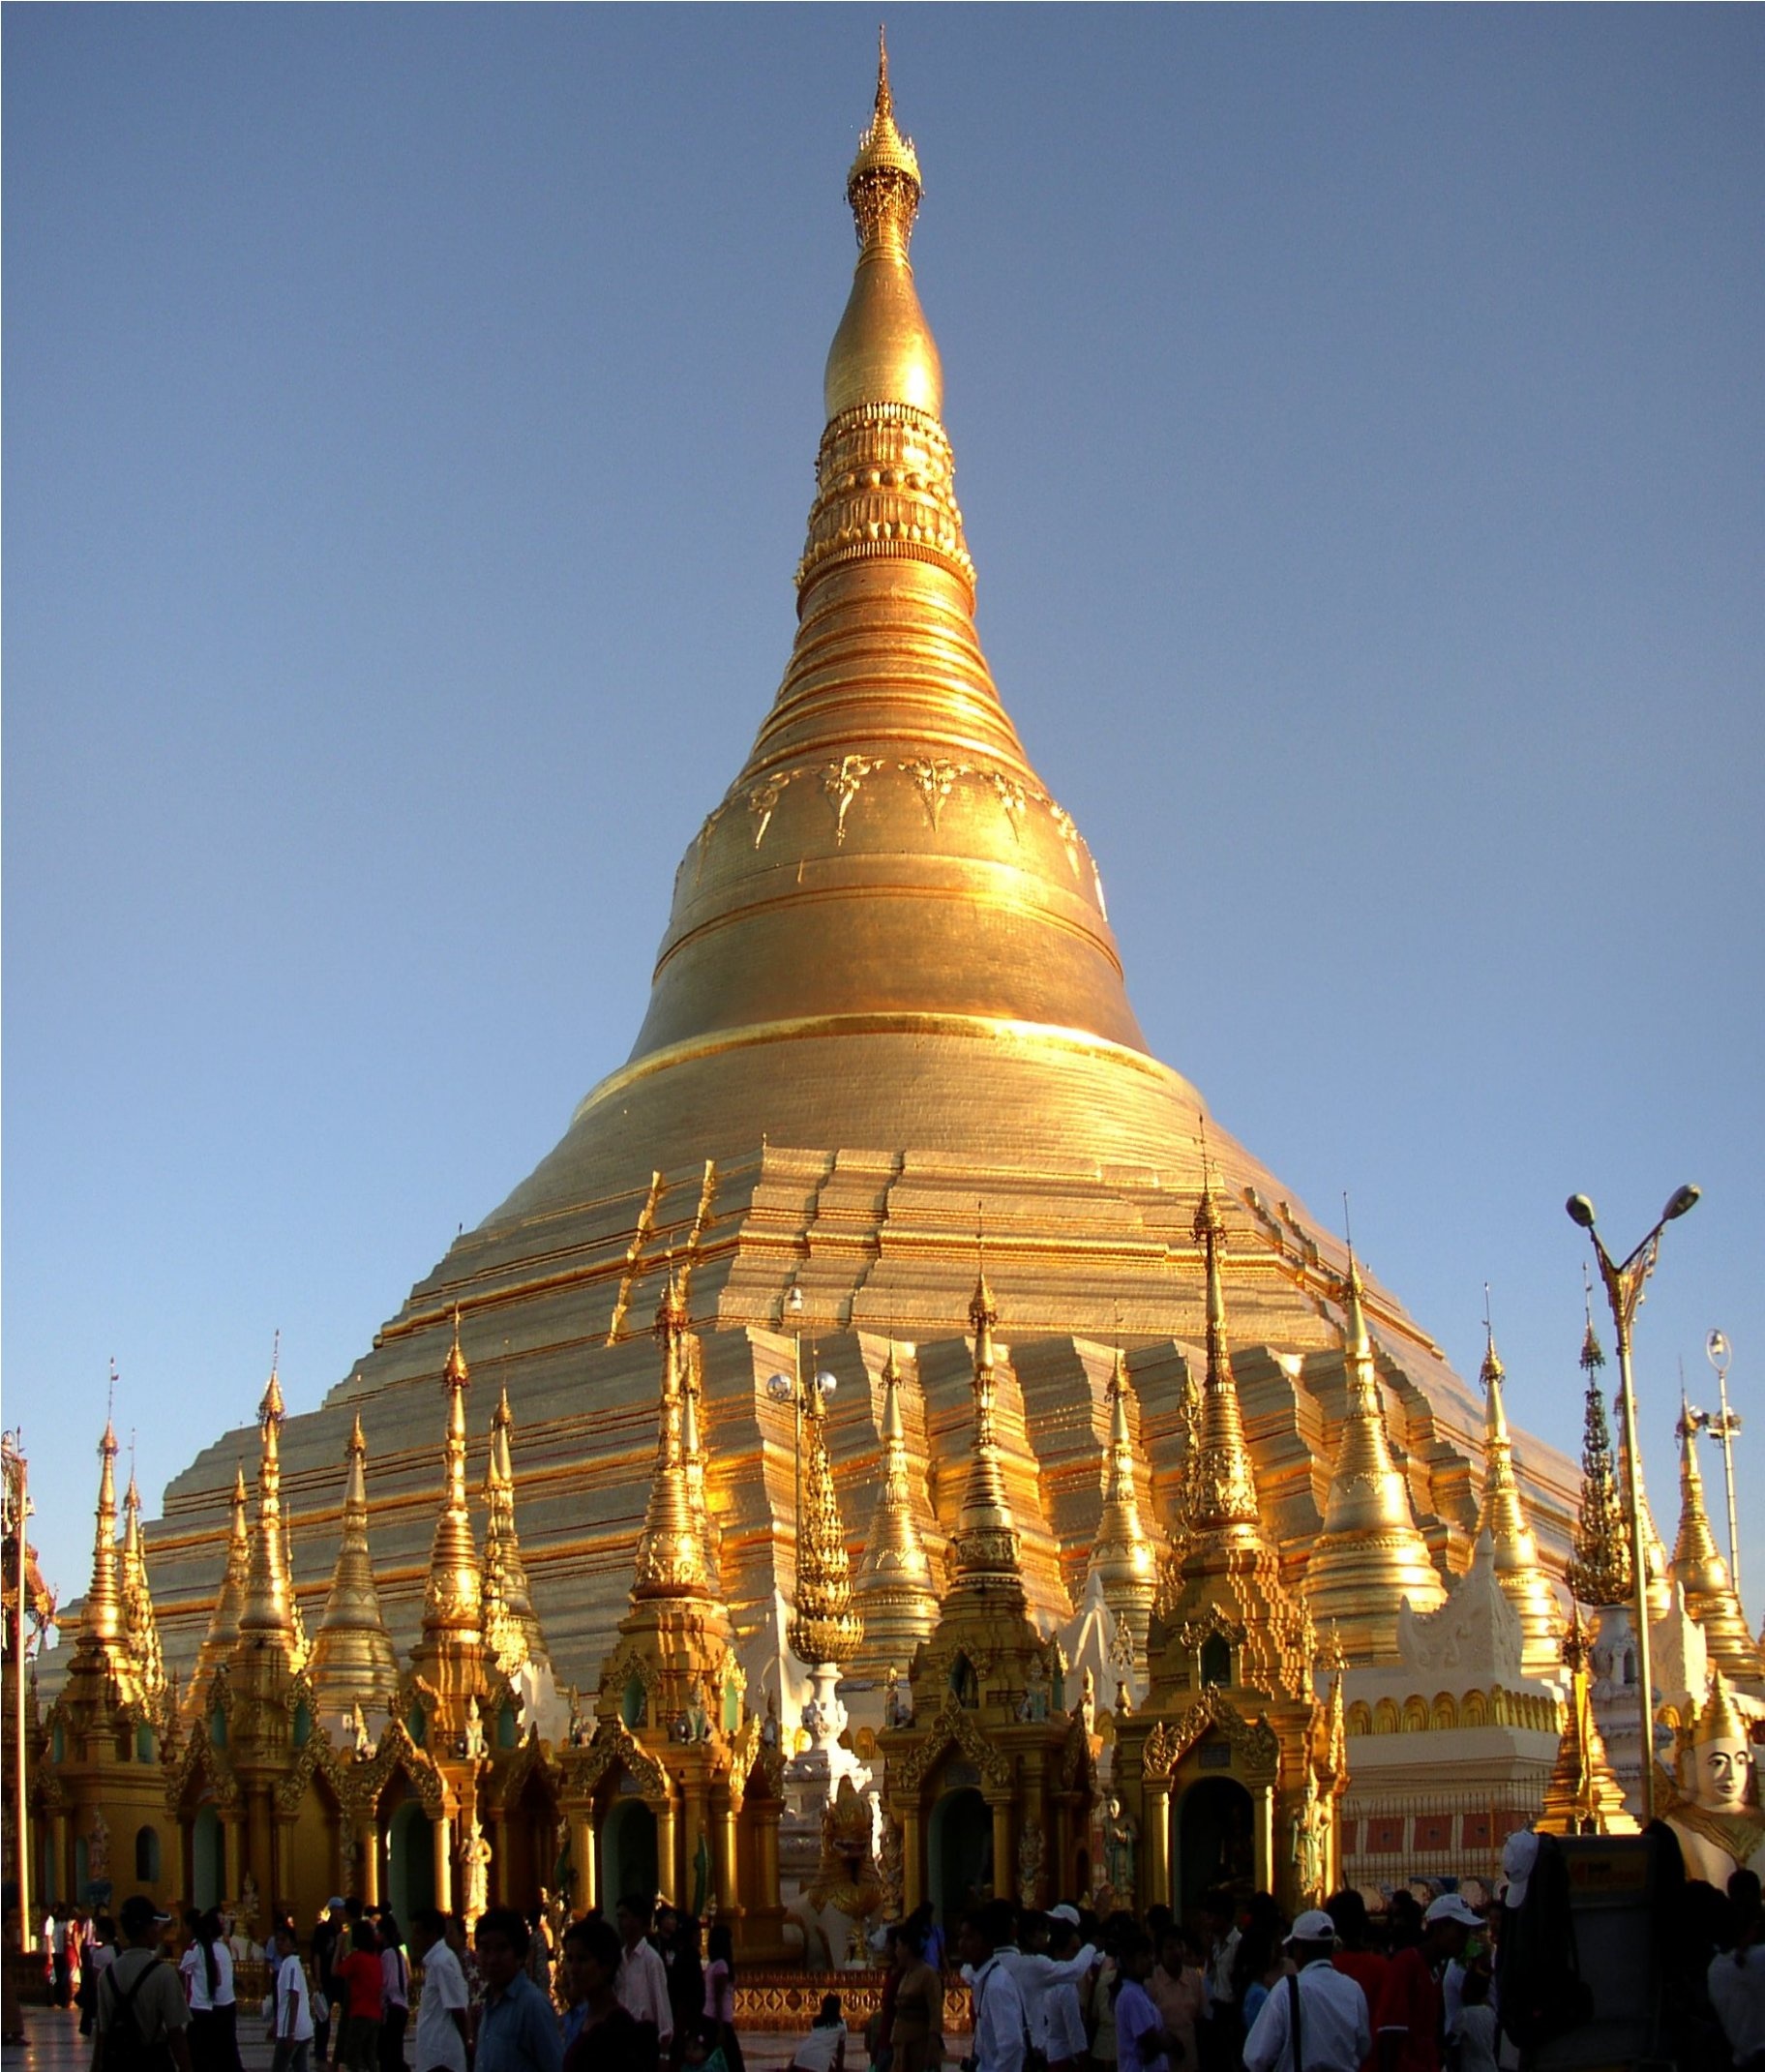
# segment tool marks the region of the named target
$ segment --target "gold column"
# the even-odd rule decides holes
[[[993,1824],[994,1878],[994,1897],[1015,1899],[1016,1893],[1012,1809],[1009,1798],[994,1802],[991,1808]]]
[[[61,1899],[73,1889],[73,1878],[70,1858],[69,1820],[65,1812],[58,1812],[51,1817],[51,1839],[54,1869],[52,1889],[40,1897],[45,1904]]]
[[[1174,1907],[1176,1903],[1172,1887],[1171,1847],[1172,1797],[1168,1779],[1145,1779],[1143,1787],[1143,1820],[1144,1853],[1143,1893],[1139,1896],[1142,1913],[1152,1905],[1161,1904]]]
[[[763,1907],[777,1907],[781,1899],[778,1847],[778,1822],[775,1817],[763,1822],[759,1829],[762,1840],[760,1887],[756,1903]]]
[[[676,1808],[671,1798],[655,1809],[657,1837],[658,1889],[678,1907],[685,1905],[680,1889]]]
[[[596,1853],[597,1838],[591,1814],[572,1812],[569,1816],[572,1860],[577,1869],[577,1885],[573,1898],[576,1912],[585,1912],[597,1906],[598,1886]]]
[[[729,1800],[718,1812],[718,1844],[716,1851],[716,1891],[720,1917],[733,1921],[741,1911],[738,1855],[739,1809],[736,1802]]]
[[[703,1779],[696,1779],[683,1793],[681,1848],[682,1887],[679,1903],[683,1907],[691,1906],[694,1896],[693,1885],[701,1837],[704,1836],[708,1823],[707,1788]],[[711,1844],[705,1836],[707,1851]]]
[[[903,1842],[903,1902],[905,1910],[910,1913],[924,1901],[925,1869],[922,1853],[923,1846],[921,1815],[917,1805],[905,1810],[902,1817]]]
[[[372,1818],[358,1823],[356,1831],[356,1858],[365,1906],[380,1905],[380,1855],[377,1823]]]
[[[500,1809],[492,1812],[489,1838],[492,1849],[491,1873],[489,1900],[491,1904],[503,1905],[519,1904],[506,1887],[506,1814]]]
[[[452,1824],[446,1813],[435,1816],[432,1824],[434,1866],[434,1906],[442,1912],[453,1911],[452,1884]]]
[[[1255,1875],[1258,1891],[1274,1892],[1274,1791],[1271,1786],[1263,1786],[1254,1792],[1256,1822],[1255,1847]]]

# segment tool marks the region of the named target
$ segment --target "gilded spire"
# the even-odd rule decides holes
[[[1526,1675],[1553,1678],[1562,1665],[1561,1622],[1555,1598],[1541,1565],[1536,1540],[1524,1517],[1504,1402],[1505,1369],[1497,1352],[1492,1328],[1486,1318],[1486,1352],[1480,1374],[1485,1391],[1485,1464],[1477,1533],[1491,1535],[1496,1579],[1519,1616],[1523,1635],[1522,1661]]]
[[[1592,1709],[1590,1669],[1591,1637],[1581,1622],[1578,1607],[1571,1607],[1570,1629],[1562,1643],[1562,1661],[1570,1671],[1570,1689],[1556,1760],[1545,1787],[1541,1813],[1535,1825],[1540,1832],[1558,1834],[1635,1834],[1637,1825],[1626,1807],[1623,1791],[1613,1772]]]
[[[1018,1540],[1006,1493],[995,1426],[996,1360],[993,1334],[999,1315],[982,1265],[968,1314],[973,1336],[973,1435],[970,1468],[954,1540],[956,1587],[998,1591],[1021,1606],[1026,1596],[1018,1562]]]
[[[1144,1659],[1148,1622],[1157,1588],[1157,1551],[1143,1522],[1135,1481],[1135,1465],[1127,1404],[1129,1386],[1123,1355],[1119,1347],[1107,1395],[1110,1422],[1102,1467],[1102,1503],[1088,1568],[1099,1580],[1104,1600],[1115,1616],[1131,1633],[1137,1661]]]
[[[258,1501],[256,1525],[251,1541],[245,1592],[239,1625],[241,1645],[256,1650],[268,1648],[284,1654],[292,1667],[296,1644],[280,1494],[280,1429],[285,1413],[275,1364],[259,1406],[260,1451],[257,1483]]]
[[[658,1306],[654,1330],[663,1353],[657,1451],[644,1521],[637,1551],[635,1599],[691,1596],[704,1599],[713,1596],[712,1581],[692,1506],[684,1448],[684,1338],[686,1319],[679,1291],[671,1271]]]
[[[1590,1291],[1585,1337],[1579,1361],[1586,1376],[1581,1494],[1568,1580],[1575,1600],[1599,1607],[1629,1606],[1632,1596],[1630,1548],[1625,1508],[1616,1474],[1609,1426],[1599,1374],[1605,1361],[1593,1324]]]
[[[81,1646],[89,1644],[118,1664],[124,1660],[123,1606],[118,1583],[117,1515],[114,1467],[118,1447],[112,1421],[108,1417],[98,1448],[102,1470],[97,1503],[92,1579],[81,1611],[79,1634]]]
[[[447,1400],[447,1423],[444,1446],[444,1491],[434,1529],[423,1614],[425,1639],[451,1635],[465,1648],[475,1648],[482,1640],[482,1603],[479,1566],[467,1503],[465,1474],[467,1444],[465,1397],[471,1379],[461,1342],[459,1306],[454,1307],[452,1321],[452,1339],[442,1375]]]
[[[228,1659],[236,1642],[249,1579],[250,1545],[248,1518],[249,1497],[242,1462],[237,1464],[231,1503],[231,1519],[226,1560],[221,1586],[183,1703],[192,1717],[200,1716],[210,1704],[216,1672]]]
[[[335,1566],[323,1612],[313,1643],[309,1670],[319,1714],[328,1718],[343,1714],[359,1704],[365,1713],[391,1712],[397,1700],[399,1660],[382,1614],[370,1557],[366,1479],[366,1443],[358,1412],[346,1448],[342,1527]]]
[[[881,1427],[882,1479],[855,1585],[864,1630],[860,1652],[852,1665],[879,1672],[911,1662],[918,1643],[931,1636],[938,1618],[938,1593],[914,1507],[910,1456],[900,1400],[901,1378],[895,1346],[891,1340],[882,1373],[883,1404]]]
[[[124,1502],[124,1529],[121,1567],[121,1591],[124,1637],[132,1660],[139,1695],[149,1705],[157,1705],[165,1691],[165,1674],[162,1643],[148,1577],[140,1517],[141,1502],[133,1462]]]
[[[1206,1177],[1192,1228],[1195,1242],[1203,1247],[1206,1276],[1207,1375],[1199,1407],[1196,1453],[1188,1464],[1184,1510],[1185,1523],[1190,1537],[1220,1534],[1244,1539],[1260,1537],[1260,1514],[1228,1342],[1222,1267],[1225,1226]]]
[[[706,1574],[715,1581],[718,1577],[718,1534],[712,1518],[707,1494],[705,1456],[702,1426],[702,1381],[698,1341],[687,1329],[685,1300],[671,1264],[666,1301],[672,1305],[679,1339],[678,1367],[681,1383],[681,1425],[683,1460],[691,1510],[703,1547]]]
[[[1730,1681],[1758,1685],[1760,1675],[1759,1657],[1714,1537],[1706,1507],[1695,1443],[1702,1420],[1687,1403],[1682,1391],[1681,1416],[1676,1428],[1681,1448],[1681,1516],[1670,1574],[1684,1593],[1687,1610],[1703,1628],[1711,1660]]]
[[[1645,1554],[1645,1602],[1651,1625],[1669,1617],[1673,1604],[1667,1552],[1654,1521],[1640,1466],[1635,1474]],[[1630,1513],[1628,1499],[1630,1478],[1628,1441],[1621,1423],[1618,1443],[1618,1485],[1624,1507],[1626,1539],[1630,1534]]]
[[[1341,1296],[1345,1313],[1346,1403],[1343,1434],[1337,1453],[1321,1533],[1308,1558],[1304,1587],[1307,1606],[1315,1623],[1336,1622],[1350,1659],[1360,1664],[1396,1661],[1396,1614],[1406,1599],[1416,1612],[1433,1611],[1444,1602],[1445,1591],[1414,1516],[1407,1480],[1394,1462],[1387,1431],[1358,1264],[1351,1249]]]
[[[505,1387],[494,1415],[484,1488],[487,1516],[483,1568],[484,1627],[486,1642],[504,1674],[512,1676],[528,1662],[546,1664],[549,1655],[533,1603],[517,1534],[511,1444],[512,1417]]]
[[[797,1520],[795,1602],[787,1636],[792,1651],[809,1667],[849,1663],[862,1641],[863,1622],[853,1606],[849,1555],[825,1437],[826,1405],[819,1375],[798,1382],[806,1399],[801,1403],[799,1435],[802,1452],[799,1485],[800,1514]]]

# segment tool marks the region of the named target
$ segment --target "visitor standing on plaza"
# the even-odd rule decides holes
[[[392,1911],[382,1910],[378,1923],[381,1973],[382,2011],[379,2043],[379,2072],[402,2072],[404,2065],[404,2042],[409,2011],[409,1968],[400,1926]]]
[[[550,2000],[527,1975],[528,1927],[521,1913],[512,1907],[489,1907],[477,1921],[474,1941],[486,1990],[476,2039],[475,2072],[561,2072],[563,2051],[558,2023]]]
[[[383,2000],[383,1974],[376,1934],[372,1924],[364,1918],[353,1922],[349,1931],[350,1949],[336,1968],[335,1976],[345,1999],[339,2057],[348,2072],[377,2072]]]
[[[274,2047],[273,2072],[309,2072],[314,2029],[311,1991],[299,1951],[298,1939],[291,1924],[284,1920],[274,1930],[272,1943],[277,1959],[271,2036]]]
[[[1335,1925],[1328,1912],[1313,1909],[1299,1916],[1285,1945],[1299,1970],[1284,1977],[1270,1992],[1244,2041],[1242,2059],[1246,2072],[1284,2072],[1289,2064],[1301,2064],[1306,2072],[1359,2072],[1372,2048],[1371,2019],[1363,1991],[1355,1979],[1333,1966]]]
[[[1380,2072],[1442,2072],[1442,2040],[1445,2029],[1444,1971],[1452,1960],[1462,1954],[1471,1932],[1482,1928],[1481,1919],[1456,1892],[1437,1898],[1423,1913],[1421,1942],[1398,1950],[1391,1960],[1381,2008],[1376,2012]]]
[[[148,2064],[163,2052],[169,2055],[176,2072],[193,2072],[187,2031],[190,2016],[176,1969],[160,1956],[160,1932],[166,1920],[146,1896],[136,1894],[125,1901],[118,1917],[123,1946],[114,1962],[103,1971],[95,2002],[97,2031],[91,2072],[123,2072]]]
[[[965,1918],[958,1946],[960,1955],[972,1971],[972,1983],[974,2072],[1023,2072],[1026,2057],[1027,2021],[1022,1996],[1002,1954],[1014,1928],[1010,1902],[994,1901]]]
[[[652,1911],[650,1900],[634,1892],[619,1899],[614,1912],[623,1950],[615,1987],[620,2001],[640,2024],[647,2024],[655,2030],[659,2057],[667,2057],[672,2051],[673,2021],[663,1959],[646,1937]]]
[[[345,1904],[344,1895],[333,1895],[327,1902],[325,1913],[314,1929],[312,1941],[314,1981],[324,2003],[324,2015],[314,2023],[314,2055],[321,2065],[325,2062],[330,2039],[332,2009],[340,1996],[334,1968],[341,1956],[346,1953]]]
[[[565,2026],[564,2072],[655,2072],[657,2057],[653,2031],[642,2024],[619,2001],[615,1984],[623,1953],[618,1932],[603,1918],[594,1917],[574,1923],[565,1931],[560,1961],[570,2004]]]
[[[421,1907],[412,1918],[412,1942],[418,1960],[423,1966],[423,1986],[418,2004],[414,2072],[467,2072],[467,1991],[459,1961],[446,1939],[447,1919],[438,1908]]]
[[[84,1975],[88,1989],[82,1998],[79,2033],[83,2036],[91,2034],[95,2024],[96,1993],[102,1974],[116,1959],[117,1925],[109,1915],[101,1913],[94,1921],[92,1937],[86,1953]]]
[[[224,1938],[220,1914],[212,1909],[196,1915],[193,1939],[180,1964],[191,2013],[190,2047],[195,2072],[239,2072],[233,1960]]]

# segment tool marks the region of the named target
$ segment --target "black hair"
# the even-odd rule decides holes
[[[646,1929],[653,1919],[654,1904],[650,1896],[643,1892],[633,1891],[620,1896],[616,1903],[616,1908],[627,1911]]]
[[[487,1933],[500,1937],[507,1942],[513,1956],[519,1961],[524,1960],[528,1952],[530,1939],[527,1923],[518,1909],[505,1907],[493,1907],[480,1915],[475,1928],[475,1940],[481,1940]]]
[[[819,2012],[813,2026],[819,2027],[832,2027],[843,2020],[840,1994],[829,1992],[823,1996]]]
[[[732,1933],[728,1923],[722,1921],[713,1924],[708,1933],[706,1953],[708,1961],[714,1963],[720,1960],[728,1967],[730,1976],[733,1982],[735,1972]]]
[[[434,1939],[444,1939],[449,1920],[447,1913],[432,1905],[415,1909],[411,1917],[413,1929]]]
[[[218,1909],[210,1908],[201,1913],[195,1920],[194,1930],[195,1937],[202,1950],[207,1989],[211,2003],[218,1989],[218,1966],[214,1948],[215,1941],[221,1937],[222,1926]]]
[[[1349,1886],[1333,1894],[1326,1901],[1325,1910],[1329,1913],[1341,1939],[1352,1950],[1363,1942],[1367,1928],[1367,1911],[1364,1901],[1360,1892]]]
[[[616,1969],[622,1955],[622,1943],[617,1932],[611,1922],[597,1915],[572,1923],[565,1931],[563,1940],[565,1950],[576,1949],[611,1973]]]

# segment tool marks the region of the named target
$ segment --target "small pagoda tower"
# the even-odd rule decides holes
[[[1682,1408],[1676,1430],[1680,1445],[1681,1516],[1669,1577],[1683,1591],[1687,1609],[1704,1630],[1710,1661],[1736,1687],[1757,1695],[1761,1688],[1759,1654],[1731,1583],[1726,1564],[1719,1551],[1707,1512],[1695,1443],[1700,1425],[1682,1396]]]
[[[1131,1642],[1135,1667],[1145,1668],[1149,1623],[1158,1587],[1158,1551],[1142,1519],[1136,1485],[1133,1443],[1128,1415],[1129,1385],[1123,1354],[1118,1347],[1108,1393],[1109,1429],[1102,1468],[1102,1506],[1088,1566],[1088,1582],[1093,1577],[1113,1616]]]
[[[1580,1363],[1586,1378],[1581,1489],[1568,1579],[1575,1602],[1600,1609],[1630,1607],[1632,1595],[1631,1563],[1627,1517],[1614,1461],[1610,1430],[1600,1375],[1605,1360],[1592,1320],[1591,1300]]]
[[[1138,1849],[1126,1851],[1133,1877],[1122,1886],[1121,1847],[1106,1870],[1120,1903],[1141,1911],[1155,1903],[1189,1909],[1209,1882],[1241,1883],[1272,1893],[1296,1915],[1334,1889],[1339,1866],[1336,1802],[1347,1782],[1342,1753],[1339,1669],[1333,1664],[1331,1703],[1320,1703],[1314,1689],[1315,1633],[1303,1607],[1282,1579],[1279,1558],[1264,1531],[1229,1347],[1222,1270],[1225,1226],[1207,1183],[1192,1225],[1206,1274],[1207,1370],[1187,1476],[1182,1562],[1174,1594],[1153,1615],[1149,1637],[1150,1689],[1141,1710],[1117,1714],[1114,1787],[1138,1828]],[[1205,1867],[1173,1858],[1172,1836],[1182,1833],[1189,1796],[1219,1828],[1219,1847]]]
[[[358,1713],[362,1724],[391,1714],[397,1706],[401,1667],[381,1610],[369,1549],[365,1438],[358,1413],[347,1444],[342,1528],[334,1571],[323,1612],[314,1639],[309,1669],[316,1709],[325,1724],[341,1735],[354,1732]]]
[[[1625,1794],[1609,1762],[1592,1707],[1592,1636],[1581,1622],[1578,1608],[1571,1608],[1571,1624],[1562,1645],[1563,1662],[1570,1673],[1570,1691],[1557,1758],[1545,1788],[1542,1810],[1535,1824],[1538,1831],[1563,1835],[1635,1834],[1640,1830],[1625,1803]]]
[[[569,1823],[579,1906],[598,1904],[609,1913],[625,1891],[656,1892],[702,1917],[713,1904],[748,1954],[782,1951],[777,1846],[782,1753],[747,1711],[733,1625],[718,1590],[694,1508],[685,1435],[687,1315],[678,1281],[670,1269],[654,1325],[662,1356],[657,1449],[628,1609],[602,1668],[592,1733],[561,1753],[561,1804]]]
[[[242,1461],[236,1468],[226,1563],[223,1579],[184,1698],[184,1713],[190,1719],[206,1718],[213,1703],[215,1679],[229,1659],[238,1637],[250,1566],[249,1495]]]
[[[1363,1307],[1363,1286],[1353,1252],[1341,1296],[1345,1311],[1346,1401],[1343,1433],[1336,1456],[1322,1528],[1306,1562],[1304,1593],[1311,1619],[1320,1627],[1333,1623],[1348,1660],[1355,1665],[1395,1663],[1397,1613],[1406,1600],[1415,1613],[1431,1612],[1445,1601],[1445,1589],[1415,1518],[1408,1483],[1393,1458],[1386,1426],[1377,1372]]]
[[[885,1852],[899,1851],[902,1904],[908,1910],[930,1897],[946,1919],[956,1917],[971,1888],[983,1887],[1035,1908],[1089,1885],[1089,1812],[1096,1788],[1083,1719],[1067,1709],[1058,1645],[1041,1637],[1031,1619],[995,1426],[998,1309],[982,1268],[972,1302],[973,1435],[969,1471],[953,1544],[954,1575],[935,1629],[912,1659],[907,1702],[896,1692],[893,1720],[878,1737],[884,1758]]]
[[[854,1586],[854,1600],[863,1621],[863,1637],[851,1666],[855,1673],[881,1679],[909,1667],[920,1643],[929,1637],[937,1625],[939,1603],[937,1583],[923,1539],[901,1402],[901,1373],[895,1346],[891,1340],[882,1371],[883,1400],[880,1430],[882,1453],[882,1479]]]
[[[141,1521],[141,1501],[133,1462],[124,1501],[124,1525],[119,1577],[124,1636],[134,1664],[136,1686],[142,1702],[156,1715],[162,1708],[167,1686],[161,1637],[147,1571]]]
[[[1492,1327],[1486,1325],[1486,1349],[1481,1374],[1485,1393],[1485,1456],[1483,1482],[1476,1536],[1490,1535],[1497,1580],[1519,1615],[1523,1636],[1522,1667],[1526,1675],[1547,1680],[1559,1677],[1564,1660],[1561,1637],[1562,1623],[1555,1595],[1542,1570],[1535,1538],[1523,1513],[1504,1402],[1505,1369],[1496,1349]]]
[[[487,1469],[483,1489],[487,1516],[482,1575],[482,1595],[485,1641],[502,1673],[513,1679],[527,1666],[550,1669],[549,1652],[533,1602],[520,1546],[515,1516],[515,1487],[512,1458],[512,1416],[505,1388],[493,1418]]]
[[[427,1726],[424,1743],[437,1752],[469,1745],[482,1731],[482,1712],[488,1690],[481,1572],[466,1497],[467,1430],[465,1401],[471,1375],[461,1344],[460,1312],[453,1313],[453,1333],[442,1374],[447,1405],[443,1493],[434,1527],[419,1640],[410,1658],[411,1677]]]

